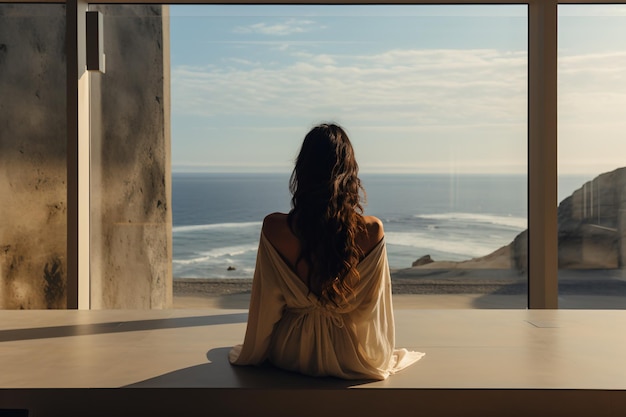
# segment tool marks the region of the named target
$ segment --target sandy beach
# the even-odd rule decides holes
[[[527,284],[525,275],[510,269],[478,269],[434,268],[410,268],[392,271],[393,300],[395,309],[436,309],[511,308],[518,309],[527,307]],[[559,308],[604,309],[626,309],[626,270],[606,270],[560,270],[559,275]],[[191,279],[179,278],[174,280],[174,309],[196,308],[248,309],[252,283],[252,279]]]

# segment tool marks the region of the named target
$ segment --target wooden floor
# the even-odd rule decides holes
[[[0,311],[0,417],[9,416],[8,409],[29,410],[29,416],[236,416],[353,416],[540,416],[626,416],[626,310],[396,310],[397,346],[425,352],[426,356],[415,365],[381,382],[310,378],[270,368],[233,367],[226,361],[229,348],[243,339],[247,314],[245,310],[213,310],[98,311]]]

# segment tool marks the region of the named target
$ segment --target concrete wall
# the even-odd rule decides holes
[[[66,132],[65,90],[66,82],[65,39],[65,8],[61,5],[18,5],[0,4],[0,309],[65,308],[66,260]]]
[[[92,74],[93,120],[92,169],[92,275],[91,298],[93,308],[163,308],[171,305],[171,220],[169,94],[169,26],[160,6],[107,6],[102,9],[105,15],[105,44],[108,72],[103,75]],[[65,11],[63,5],[0,5],[0,309],[66,308],[66,112]]]
[[[91,241],[92,259],[92,308],[169,308],[172,302],[171,243],[171,180],[170,159],[169,30],[166,6],[110,5],[93,7],[104,14],[104,48],[106,56],[106,74],[92,73],[92,94],[92,237]]]

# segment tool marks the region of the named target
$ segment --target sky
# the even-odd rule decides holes
[[[473,6],[300,6],[206,5],[202,6],[170,6],[172,118],[172,163],[174,171],[289,172],[307,130],[321,122],[338,122],[348,131],[362,172],[469,173],[527,173],[527,9],[525,5]],[[564,174],[595,174],[626,165],[626,71],[626,6],[559,6],[559,173]]]

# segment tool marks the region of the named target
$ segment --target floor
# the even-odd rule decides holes
[[[626,310],[396,310],[397,346],[427,353],[420,362],[385,381],[376,382],[310,378],[270,368],[233,367],[226,361],[229,348],[243,339],[247,310],[206,310],[98,311],[0,311],[0,417],[10,409],[27,409],[30,417],[103,415],[207,415],[267,415],[304,416],[325,413],[332,415],[429,415],[475,415],[626,416],[626,331]]]

